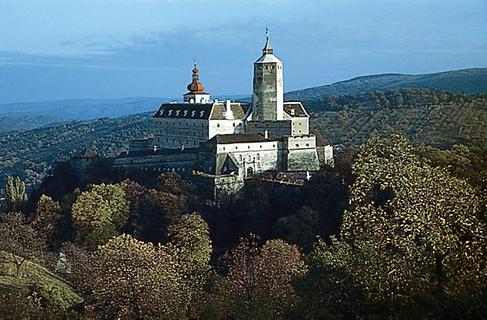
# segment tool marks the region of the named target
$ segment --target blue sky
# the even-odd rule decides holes
[[[277,55],[284,63],[285,87],[286,91],[334,82],[360,75],[382,73],[427,73],[462,68],[487,66],[487,0],[481,0],[249,0],[243,1],[219,0],[0,0],[0,103],[78,98],[108,98],[134,96],[180,97],[190,79],[193,58],[198,59],[202,80],[210,93],[220,95],[250,93],[252,84],[252,64],[258,57],[264,43],[266,26],[271,29],[271,42]]]

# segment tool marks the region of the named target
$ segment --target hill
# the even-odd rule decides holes
[[[449,147],[455,144],[464,144],[485,149],[487,145],[487,95],[475,95],[457,94],[421,89],[400,89],[381,92],[371,92],[354,95],[340,96],[330,96],[318,106],[323,110],[335,110],[312,113],[312,128],[325,136],[334,144],[345,144],[360,145],[375,134],[399,133],[419,144],[440,147]]]
[[[312,113],[312,129],[320,133],[334,144],[348,143],[358,145],[365,141],[374,134],[396,132],[402,133],[417,143],[445,148],[458,143],[487,148],[487,95],[476,95],[456,94],[420,89],[401,89],[388,91],[384,93],[376,92],[345,96],[329,97],[320,106],[321,110],[335,110]],[[0,133],[0,189],[7,175],[21,176],[30,186],[39,183],[52,164],[57,160],[69,157],[70,153],[89,147],[96,149],[102,156],[114,156],[128,147],[129,140],[151,134],[151,112],[122,118],[70,122],[20,133],[14,132]]]
[[[347,95],[361,93],[369,91],[383,91],[392,89],[407,88],[412,88],[435,89],[448,92],[473,94],[482,93],[487,93],[487,68],[474,68],[468,69],[450,71],[438,73],[413,75],[401,74],[384,74],[364,76],[334,83],[329,85],[325,85],[289,92],[285,96],[287,100],[299,100],[307,102],[308,107],[315,111],[319,110],[318,102],[323,100],[325,95]]]
[[[10,265],[8,256],[4,253],[0,252],[0,298],[5,295],[13,294],[14,296],[20,292],[28,294],[34,289],[45,302],[62,310],[68,310],[74,308],[82,303],[83,299],[67,284],[58,276],[38,264],[31,261],[26,261],[22,267],[23,273],[22,277],[16,276]],[[0,312],[0,318],[2,315],[0,310]]]
[[[151,131],[150,113],[136,115],[114,119],[107,118],[91,121],[81,121],[69,122],[24,132],[14,132],[0,133],[0,189],[3,185],[6,175],[12,175],[19,176],[26,181],[29,186],[40,182],[43,176],[55,161],[68,158],[71,153],[80,151],[87,147],[91,147],[98,151],[100,155],[108,157],[116,155],[128,147],[129,140],[135,137],[142,137]]]

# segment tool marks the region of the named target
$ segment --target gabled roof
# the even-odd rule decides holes
[[[163,103],[160,107],[154,116],[154,118],[178,118],[209,119],[213,105],[213,103]]]
[[[285,113],[291,117],[309,117],[309,116],[301,102],[284,102],[283,108]]]
[[[208,103],[166,103],[162,104],[154,116],[154,118],[175,118],[198,119],[225,120],[224,114],[226,107],[226,102],[210,102]],[[233,115],[233,119],[244,119],[245,116],[249,108],[249,104],[236,102],[230,102],[230,108]]]
[[[236,103],[232,102],[230,105],[230,109],[233,116],[233,119],[244,119],[245,116],[248,109],[250,105],[248,104]],[[221,120],[226,119],[226,104],[224,103],[215,103],[211,114],[211,120]]]

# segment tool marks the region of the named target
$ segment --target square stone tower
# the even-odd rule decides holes
[[[253,121],[276,121],[283,120],[283,102],[284,98],[283,77],[283,66],[281,61],[273,54],[273,50],[270,45],[268,34],[267,37],[262,56],[254,63],[253,94],[252,98],[253,116]]]

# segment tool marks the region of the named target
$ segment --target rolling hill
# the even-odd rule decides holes
[[[347,95],[361,93],[371,91],[383,91],[393,89],[413,88],[432,89],[457,93],[477,94],[478,93],[487,93],[487,68],[474,68],[468,69],[450,71],[438,73],[413,75],[399,74],[384,74],[363,76],[344,81],[337,82],[332,84],[319,86],[290,92],[286,93],[285,98],[288,100],[300,100],[311,103],[311,108],[316,110],[316,102],[323,100],[325,95]]]

